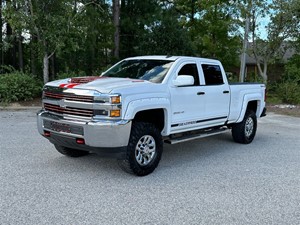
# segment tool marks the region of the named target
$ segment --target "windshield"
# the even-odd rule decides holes
[[[163,60],[138,60],[134,59],[136,60],[125,60],[121,62],[114,66],[104,73],[103,72],[102,76],[109,77],[113,77],[126,78],[146,80],[155,83],[161,83],[166,75],[169,69],[173,63],[173,61]]]

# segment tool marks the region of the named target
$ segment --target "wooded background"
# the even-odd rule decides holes
[[[0,75],[14,70],[33,75],[45,83],[65,74],[92,75],[100,75],[103,69],[119,60],[130,56],[156,54],[163,55],[183,55],[216,58],[222,61],[227,72],[240,66],[240,56],[243,50],[243,44],[245,21],[249,20],[249,33],[246,38],[252,45],[247,51],[248,55],[254,58],[259,74],[263,81],[268,82],[268,66],[277,63],[288,63],[283,61],[283,56],[287,49],[293,49],[294,53],[293,61],[300,69],[299,60],[296,59],[300,41],[299,35],[300,27],[300,0],[154,0],[115,0],[111,1],[99,0],[1,0],[1,15],[0,68]]]

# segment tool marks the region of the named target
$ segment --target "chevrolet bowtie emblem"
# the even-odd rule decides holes
[[[59,101],[59,106],[62,108],[66,108],[65,101],[64,99],[63,99]]]

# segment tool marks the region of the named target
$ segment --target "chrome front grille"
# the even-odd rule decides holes
[[[44,91],[44,98],[48,99],[52,99],[56,100],[65,99],[71,101],[89,102],[93,102],[93,97],[91,96],[78,95],[71,93],[57,93],[48,91]]]
[[[94,111],[91,109],[86,109],[70,107],[60,107],[62,106],[46,103],[44,103],[44,106],[45,110],[56,113],[61,114],[65,114],[78,116],[87,117],[91,117],[94,115]]]
[[[121,103],[117,104],[111,103],[111,96],[119,96],[115,95],[105,94],[101,93],[96,90],[90,90],[75,88],[63,88],[59,87],[45,86],[43,92],[43,105],[44,109],[50,113],[58,114],[64,117],[75,117],[79,120],[102,119],[111,119],[111,114],[109,113],[113,110],[121,110]],[[116,115],[114,119],[118,119]]]

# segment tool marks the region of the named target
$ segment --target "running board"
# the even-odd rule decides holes
[[[186,135],[181,137],[169,139],[165,140],[165,143],[172,144],[176,144],[184,142],[198,139],[202,138],[219,134],[227,132],[228,129],[226,128],[219,128],[221,129],[216,129],[207,131],[203,131],[200,133],[190,135]]]

